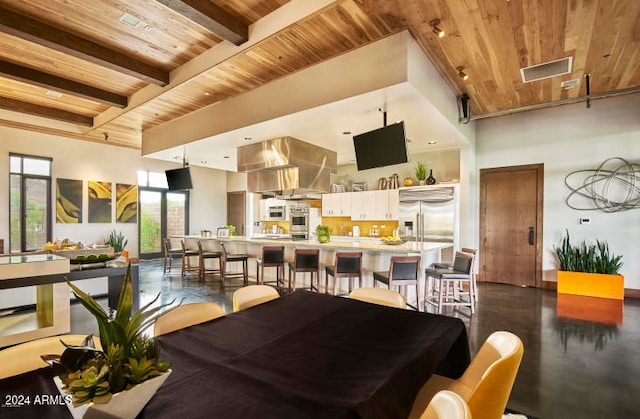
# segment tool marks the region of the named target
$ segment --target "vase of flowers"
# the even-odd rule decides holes
[[[318,225],[316,228],[316,233],[318,242],[321,243],[328,243],[330,240],[330,229],[328,226],[322,225]]]

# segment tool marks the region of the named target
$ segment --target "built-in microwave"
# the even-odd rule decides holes
[[[286,206],[270,206],[267,210],[267,217],[268,221],[278,221],[285,220],[286,218]]]

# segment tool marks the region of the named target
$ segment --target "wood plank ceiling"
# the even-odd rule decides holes
[[[0,124],[75,138],[140,149],[141,132],[161,124],[403,30],[408,29],[457,95],[468,94],[471,113],[476,119],[530,107],[555,104],[586,96],[587,73],[591,95],[632,93],[640,91],[640,0],[347,0],[329,1],[315,12],[252,43],[252,28],[269,14],[291,4],[285,0],[0,0]],[[520,68],[572,56],[573,68],[569,74],[523,84]],[[226,42],[232,49],[225,60],[207,60],[207,55]],[[438,38],[430,22],[438,18],[446,36]],[[560,82],[575,79],[581,81],[575,88],[562,88]],[[470,77],[464,81],[459,75],[459,68]]]

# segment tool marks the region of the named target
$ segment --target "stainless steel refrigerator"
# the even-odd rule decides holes
[[[399,222],[398,226],[401,237],[409,241],[415,241],[422,242],[426,241],[451,243],[456,249],[458,245],[458,228],[459,224],[458,207],[458,185],[442,186],[438,185],[403,189],[399,190]]]

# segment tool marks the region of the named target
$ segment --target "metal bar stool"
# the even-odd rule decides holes
[[[204,250],[201,241],[198,241],[199,269],[198,275],[200,280],[204,281],[204,277],[206,273],[221,273],[221,261],[222,251],[214,251]],[[218,268],[206,268],[206,260],[212,260],[217,258],[218,262]]]
[[[285,267],[284,254],[285,250],[284,246],[263,246],[262,251],[262,257],[256,259],[256,277],[258,284],[266,283],[264,280],[264,268],[275,267],[276,269],[276,286],[280,286],[281,283],[284,288],[284,277]]]
[[[190,272],[199,272],[199,266],[192,267],[190,263],[190,257],[198,257],[198,251],[191,249],[187,249],[184,240],[181,240],[182,256],[182,266],[181,273],[183,277]]]
[[[478,302],[478,293],[475,268],[475,262],[478,258],[478,249],[462,247],[460,251],[474,256],[473,262],[471,268],[471,279],[469,282],[469,287],[473,287],[473,293],[475,302]],[[429,295],[437,295],[437,284],[435,284],[435,278],[431,285],[428,276],[425,282],[425,296],[429,293]],[[428,268],[443,269],[452,269],[453,262],[446,263],[432,263]],[[463,286],[462,286],[465,281],[459,281],[457,287],[452,287],[455,297],[458,298],[458,291],[464,292]],[[431,289],[431,292],[428,291]],[[448,286],[447,291],[448,293]]]
[[[173,248],[171,242],[170,238],[164,238],[163,241],[164,254],[163,255],[163,274],[165,274],[173,269],[177,269],[179,266],[173,266],[172,262],[175,256],[182,256],[182,248]]]
[[[334,266],[325,266],[325,293],[328,293],[328,286],[329,276],[333,276],[334,280],[333,287],[333,294],[336,295],[337,282],[339,278],[349,278],[349,294],[353,289],[353,279],[357,277],[359,280],[359,287],[362,287],[362,252],[337,252],[334,261]]]
[[[221,278],[223,286],[226,279],[242,277],[244,285],[248,285],[248,261],[249,255],[241,253],[235,254],[228,253],[225,248],[224,243],[221,243],[222,254],[221,259]],[[242,265],[242,272],[228,272],[228,266],[227,266],[229,262],[240,262]]]
[[[449,268],[439,268],[435,267],[426,269],[425,274],[426,278],[432,278],[439,283],[433,291],[431,295],[427,295],[427,287],[425,287],[425,303],[431,304],[437,307],[440,315],[444,306],[469,306],[472,315],[474,313],[475,295],[475,288],[472,284],[472,272],[474,257],[472,254],[456,251],[453,265]],[[455,289],[459,282],[469,282],[469,292]],[[468,295],[469,302],[462,301],[461,295]],[[448,293],[449,285],[453,286],[456,292]]]
[[[317,291],[319,289],[313,285],[314,277],[314,273],[319,284],[319,273],[320,269],[319,264],[319,249],[296,249],[294,253],[294,261],[288,263],[288,285],[289,289],[294,290],[296,289],[296,274],[299,272],[309,272],[311,276],[310,288]],[[293,274],[293,288],[292,285],[292,272]]]
[[[376,281],[386,284],[390,290],[395,286],[402,287],[413,285],[416,290],[416,305],[415,307],[407,303],[408,306],[418,311],[419,309],[419,294],[418,287],[420,267],[420,256],[392,256],[390,262],[390,268],[388,272],[373,272],[374,286]]]

